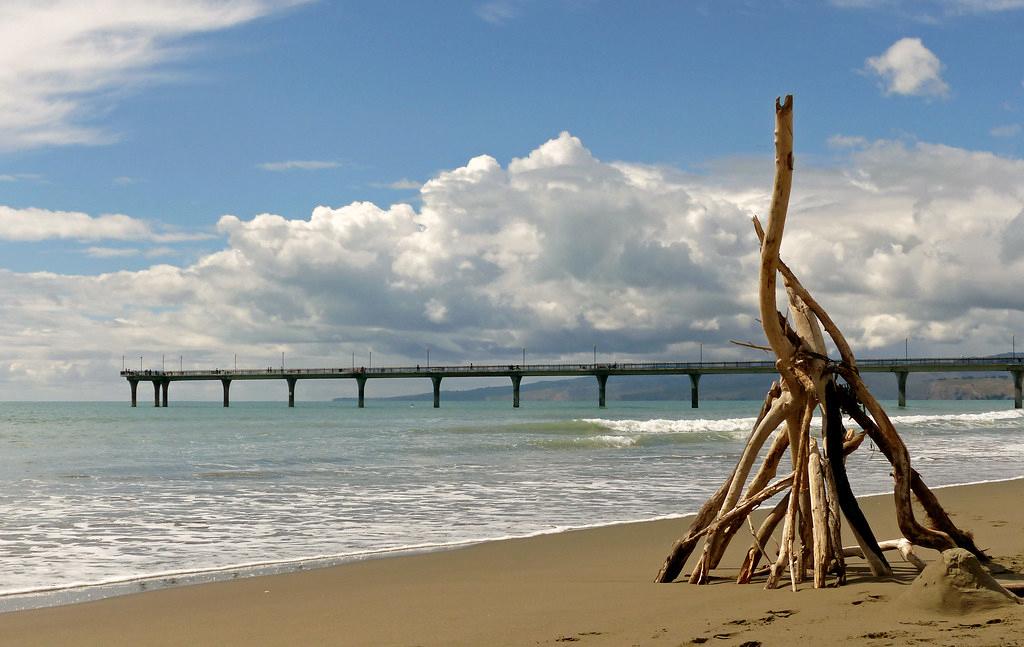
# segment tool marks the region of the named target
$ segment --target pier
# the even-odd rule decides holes
[[[606,407],[606,385],[610,377],[644,375],[688,375],[690,379],[690,399],[693,409],[699,406],[699,382],[702,375],[777,373],[773,361],[739,361],[735,362],[686,362],[474,365],[354,368],[250,369],[178,370],[123,370],[120,375],[128,381],[131,392],[131,407],[138,405],[138,386],[140,382],[152,382],[155,407],[168,407],[169,383],[179,381],[220,381],[223,389],[223,407],[229,407],[231,383],[238,380],[282,380],[287,385],[288,407],[295,407],[296,388],[299,380],[354,379],[358,390],[358,408],[365,407],[365,384],[371,379],[421,378],[430,380],[433,387],[433,407],[440,407],[440,387],[444,378],[507,377],[512,381],[512,407],[520,407],[520,387],[523,377],[595,377],[598,388],[598,407]],[[893,373],[897,379],[900,407],[906,407],[906,385],[910,373],[933,372],[1008,372],[1013,376],[1015,408],[1022,408],[1022,384],[1024,380],[1024,357],[1002,358],[973,357],[969,358],[876,359],[858,360],[859,372]]]

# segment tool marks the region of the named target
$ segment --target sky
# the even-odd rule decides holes
[[[128,399],[121,366],[170,369],[280,366],[304,367],[418,364],[489,364],[571,361],[624,361],[764,358],[760,352],[729,343],[763,339],[757,319],[757,244],[749,218],[768,209],[773,169],[773,104],[778,95],[794,94],[796,170],[783,256],[837,321],[861,357],[981,355],[1011,351],[1024,319],[1024,0],[808,0],[689,2],[569,0],[422,1],[210,0],[6,0],[0,17],[0,400]],[[300,384],[298,399],[352,395],[354,384]],[[234,399],[284,398],[280,384],[246,384]],[[217,398],[213,385],[175,385],[172,399]],[[371,395],[425,391],[425,383],[373,383]]]

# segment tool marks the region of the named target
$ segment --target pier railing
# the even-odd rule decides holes
[[[776,369],[773,361],[746,360],[741,361],[687,362],[630,362],[509,364],[417,365],[384,367],[264,368],[187,370],[125,369],[120,374],[128,380],[132,389],[132,404],[136,405],[136,388],[139,381],[150,381],[154,384],[156,406],[166,406],[170,381],[221,380],[224,390],[224,406],[228,406],[230,382],[237,380],[285,379],[289,389],[289,405],[294,407],[294,388],[299,379],[356,379],[359,390],[359,406],[363,407],[365,383],[370,378],[430,378],[433,382],[435,406],[439,406],[441,380],[446,377],[509,377],[513,384],[513,406],[518,406],[520,383],[523,377],[596,376],[599,387],[599,406],[605,406],[605,385],[610,375],[688,375],[691,381],[691,403],[695,408],[698,404],[698,385],[700,377],[707,374],[737,374],[774,373]],[[1009,371],[1013,376],[1017,409],[1022,407],[1022,380],[1024,376],[1024,357],[965,357],[865,359],[857,360],[861,372],[889,372],[897,374],[900,406],[905,406],[906,377],[912,372],[952,372]]]

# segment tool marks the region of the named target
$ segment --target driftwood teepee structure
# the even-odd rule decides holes
[[[749,584],[766,554],[766,545],[780,523],[783,527],[777,556],[767,567],[767,588],[775,588],[787,569],[794,589],[811,568],[815,589],[825,586],[830,572],[839,584],[845,581],[844,556],[863,556],[874,576],[892,574],[882,550],[897,548],[911,561],[917,561],[909,547],[915,545],[940,550],[961,546],[985,560],[969,534],[957,528],[911,464],[907,449],[888,416],[860,378],[855,357],[839,328],[778,256],[788,208],[793,168],[792,135],[792,95],[776,101],[776,171],[766,231],[755,217],[754,226],[761,241],[759,306],[762,325],[781,378],[769,391],[737,465],[718,491],[704,504],[686,535],[674,544],[655,581],[668,583],[676,579],[701,539],[704,547],[688,578],[691,583],[706,583],[710,570],[717,567],[731,539],[748,524],[748,516],[759,505],[777,495],[785,493],[756,530],[751,523],[752,544],[741,567],[737,582]],[[858,449],[866,435],[874,442],[892,465],[897,521],[904,538],[878,543],[855,498],[845,467],[845,456]],[[777,308],[777,278],[780,274],[788,297],[789,320]],[[858,545],[843,550],[840,537],[841,517],[845,517]],[[821,444],[811,431],[812,417],[821,410]],[[828,358],[824,334],[828,334],[840,357],[838,361]],[[927,525],[916,519],[911,497],[915,497],[927,518]],[[747,480],[764,445],[769,445],[753,478]],[[782,476],[773,481],[788,449],[790,461]],[[860,428],[844,428],[844,413]]]

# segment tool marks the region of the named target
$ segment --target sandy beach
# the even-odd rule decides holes
[[[684,583],[658,585],[651,582],[671,542],[688,527],[685,519],[620,525],[521,539],[493,542],[449,551],[376,559],[317,570],[168,589],[59,607],[0,614],[0,637],[9,645],[321,645],[548,645],[574,643],[589,645],[778,645],[825,639],[851,644],[1024,645],[1024,605],[957,616],[918,609],[903,598],[917,572],[897,556],[892,558],[897,577],[886,581],[870,577],[861,559],[851,559],[848,585],[815,591],[806,582],[796,594],[787,588],[766,592],[758,583],[741,587],[727,580],[748,542],[737,539],[712,584],[698,587]],[[1009,570],[998,578],[1024,580],[1024,509],[1018,504],[1024,495],[1024,479],[942,489],[938,495],[958,523],[974,532],[979,544]],[[880,539],[897,537],[890,496],[864,498],[865,510]],[[932,561],[938,553],[918,548],[920,557]]]

